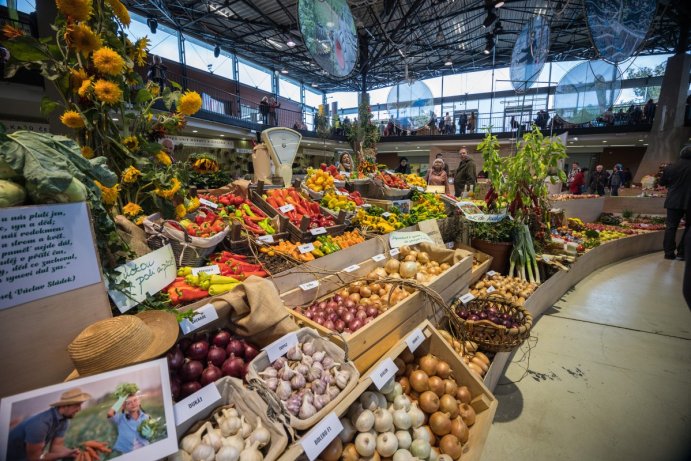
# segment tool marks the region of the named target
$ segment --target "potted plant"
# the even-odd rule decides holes
[[[496,223],[471,222],[470,230],[471,238],[471,246],[493,257],[492,263],[489,269],[503,274],[507,273],[509,268],[511,251],[513,247],[513,241],[517,223],[509,218],[506,218]]]

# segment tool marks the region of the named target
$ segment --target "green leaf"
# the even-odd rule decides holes
[[[9,50],[11,57],[15,60],[25,62],[39,62],[49,57],[44,51],[37,47],[37,42],[32,38],[24,36],[15,39],[3,42],[3,45]]]
[[[150,154],[155,154],[162,150],[163,148],[161,144],[157,143],[144,143],[142,146],[142,150]]]
[[[40,109],[42,114],[45,116],[47,116],[56,109],[59,105],[56,101],[51,100],[51,99],[44,96],[41,101]]]
[[[169,81],[170,85],[174,88],[181,91],[182,90],[182,86],[178,83],[173,81]]]
[[[140,89],[137,93],[135,98],[135,102],[139,104],[142,104],[148,101],[153,97],[151,93],[148,90],[144,89]]]

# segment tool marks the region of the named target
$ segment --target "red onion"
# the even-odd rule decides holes
[[[507,328],[511,328],[512,322],[509,320],[505,320],[501,323]]]
[[[179,344],[172,349],[167,353],[167,358],[169,369],[177,370],[184,362],[184,356],[180,348]]]
[[[231,339],[226,349],[226,351],[229,356],[232,354],[236,356],[242,356],[242,355],[244,351],[244,345],[242,341],[238,339]]]
[[[487,312],[483,311],[480,311],[478,315],[480,319],[484,320],[488,318],[488,316]]]
[[[225,349],[216,346],[212,346],[209,351],[207,356],[207,360],[217,367],[222,365],[225,360],[226,360],[227,356]]]
[[[202,388],[201,384],[197,381],[192,381],[181,384],[180,397],[184,398],[196,392]]]
[[[259,353],[259,351],[253,346],[249,344],[245,343],[244,352],[244,357],[246,362],[248,363],[254,359]]]
[[[466,310],[458,310],[457,313],[458,316],[463,319],[467,319],[469,315],[469,312]]]
[[[216,366],[210,363],[207,368],[203,371],[201,376],[200,383],[203,386],[210,384],[223,377],[222,371]]]
[[[173,399],[173,400],[177,401],[179,399],[181,392],[181,386],[182,384],[179,378],[175,377],[171,377],[170,381],[171,391],[171,395]]]
[[[328,320],[324,322],[323,326],[326,328],[330,330],[334,330],[335,326],[334,321],[330,320]]]
[[[337,294],[338,295],[334,295],[332,299],[333,299],[333,301],[337,303],[341,303],[343,301],[343,297],[342,296]]]
[[[335,310],[336,309],[339,307],[337,303],[333,301],[329,301],[327,304],[327,308]]]
[[[228,331],[224,330],[220,330],[213,338],[212,343],[216,346],[225,349],[230,341],[232,335]]]
[[[194,360],[204,360],[207,355],[209,350],[209,346],[207,342],[203,341],[198,341],[190,345],[190,346],[187,350],[187,357]]]
[[[344,301],[344,306],[349,309],[354,308],[355,308],[356,304],[352,299],[348,299]]]
[[[195,360],[191,360],[184,363],[181,368],[179,375],[182,381],[186,383],[192,381],[196,380],[202,373],[204,368],[203,364],[199,361]]]
[[[487,319],[491,322],[496,324],[500,324],[501,321],[495,316],[497,315],[489,315]]]
[[[309,319],[313,319],[313,313],[311,311],[307,311],[303,313],[302,313],[305,317]]]
[[[337,313],[336,314],[335,312],[328,315],[328,320],[332,321],[332,322],[336,321],[339,317]]]
[[[479,320],[479,316],[475,314],[470,314],[468,317],[469,321],[470,320],[476,321]]]
[[[231,357],[226,360],[222,365],[221,369],[224,376],[230,376],[238,378],[242,378],[242,375],[245,363],[241,358],[237,357]]]
[[[342,320],[347,323],[349,323],[353,320],[355,316],[351,313],[349,312],[347,312],[341,316]]]
[[[366,306],[362,305],[357,305],[356,308],[358,311],[365,310],[366,308]]]
[[[360,319],[358,319],[356,318],[349,323],[348,326],[353,332],[357,330],[363,326],[363,321]]]
[[[321,310],[323,310],[327,308],[327,302],[325,301],[323,301],[318,304],[318,308]]]
[[[182,338],[181,340],[180,338],[179,344],[182,352],[185,353],[186,353],[187,350],[192,343],[192,339],[190,338]]]
[[[372,306],[368,306],[366,309],[366,312],[367,316],[372,317],[377,317],[379,313],[379,311],[376,307]]]
[[[334,321],[334,325],[337,332],[343,332],[344,329],[346,324],[344,320],[339,320],[341,319]]]
[[[357,311],[357,308],[356,310],[354,306],[353,308],[348,309],[349,313],[354,316],[355,316],[355,315]]]
[[[355,314],[356,319],[365,320],[363,319],[367,318],[367,313],[363,310],[359,310],[358,312],[357,310],[356,316]]]

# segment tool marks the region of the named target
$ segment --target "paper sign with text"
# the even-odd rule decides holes
[[[196,314],[190,319],[185,319],[180,322],[180,328],[185,335],[202,327],[218,319],[218,314],[215,308],[212,304],[207,304],[195,310]]]
[[[192,275],[196,276],[200,273],[215,274],[219,274],[221,273],[220,268],[218,265],[212,265],[208,266],[200,267],[196,268],[192,268]]]
[[[498,273],[493,270],[491,270],[486,273],[487,276],[491,277],[497,274]]]
[[[400,251],[398,248],[392,248],[389,253],[391,257],[395,257],[395,256],[399,255]]]
[[[260,236],[256,239],[260,242],[267,243],[274,243],[274,240],[273,235],[266,235],[262,236]]]
[[[288,350],[294,347],[298,344],[298,339],[297,335],[293,332],[285,335],[264,348],[267,353],[269,361],[272,363],[280,357],[286,354]]]
[[[416,328],[412,333],[407,336],[405,340],[407,345],[411,352],[415,352],[415,351],[425,340],[425,336],[420,328]]]
[[[299,245],[298,248],[299,252],[302,254],[310,252],[314,250],[315,248],[313,244],[311,243],[306,243],[308,244]]]
[[[387,382],[394,378],[398,368],[391,358],[388,358],[373,370],[370,376],[377,389],[381,389],[385,386]]]
[[[294,211],[294,205],[290,204],[289,204],[279,207],[279,210],[283,213],[287,213],[291,211]]]
[[[87,207],[84,202],[66,204],[0,208],[0,310],[98,283],[101,281],[101,274],[96,254]]]
[[[306,455],[310,461],[316,460],[324,450],[343,430],[343,426],[335,412],[331,412],[312,428],[304,437],[299,440]]]
[[[211,383],[174,405],[175,422],[177,426],[181,425],[203,411],[216,404],[221,400],[221,396],[215,384]]]
[[[386,256],[383,254],[380,254],[373,256],[371,259],[376,262],[378,262],[382,261],[386,259]]]
[[[215,203],[205,199],[201,198],[202,199],[199,199],[200,204],[207,206],[213,209],[217,209],[218,208],[218,204]]]
[[[360,266],[356,264],[354,264],[343,269],[343,271],[348,273],[353,272],[361,268],[360,267]]]
[[[131,285],[122,292],[118,290],[109,290],[109,295],[120,311],[124,313],[141,302],[149,296],[158,292],[171,283],[175,279],[177,271],[174,255],[170,244],[118,267],[114,270],[119,273],[115,281],[128,281]]]
[[[488,294],[492,293],[496,291],[496,288],[493,286],[489,286],[491,287],[488,287],[486,291]]]
[[[327,232],[325,228],[326,227],[319,227],[311,229],[310,228],[310,233],[315,236],[328,233]]]
[[[466,293],[460,297],[460,301],[464,304],[466,304],[476,298],[475,297],[472,293]]]
[[[304,291],[308,291],[318,287],[319,286],[319,282],[315,280],[313,281],[304,283],[298,286]]]
[[[435,243],[426,233],[420,231],[404,232],[397,232],[395,231],[390,234],[389,238],[390,248],[399,248],[403,246],[409,246],[418,244],[424,242]]]

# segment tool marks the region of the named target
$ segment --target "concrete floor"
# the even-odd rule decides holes
[[[691,460],[691,314],[681,294],[683,262],[664,260],[661,252],[630,259],[598,270],[585,279],[539,319],[533,329],[530,346],[526,342],[515,355],[495,391],[499,406],[482,457],[483,461],[527,460],[594,461],[638,460],[671,461]]]

